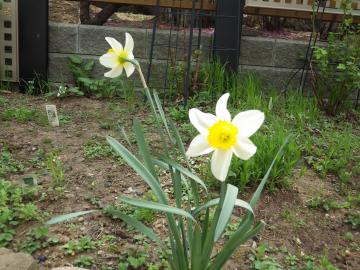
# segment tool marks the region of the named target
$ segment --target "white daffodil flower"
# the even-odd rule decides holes
[[[113,78],[117,77],[121,75],[124,68],[126,73],[127,77],[131,76],[135,69],[135,65],[125,60],[134,60],[133,50],[134,46],[134,42],[132,36],[128,33],[126,33],[126,40],[124,48],[122,44],[115,39],[111,37],[107,37],[105,38],[111,47],[108,52],[100,57],[100,62],[103,66],[112,69],[104,74],[105,77]]]
[[[221,181],[225,181],[227,176],[233,154],[243,160],[247,160],[255,154],[257,149],[249,138],[252,135],[260,128],[264,120],[264,113],[257,110],[250,110],[238,113],[231,121],[231,115],[227,108],[227,102],[230,95],[227,93],[220,97],[216,106],[216,116],[208,113],[204,113],[195,108],[189,110],[189,115],[190,121],[200,134],[192,140],[186,154],[190,157],[196,157],[202,155],[208,154],[214,151],[211,161],[211,171],[216,178]]]

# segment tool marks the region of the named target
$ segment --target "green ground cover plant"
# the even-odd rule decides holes
[[[40,219],[40,214],[35,204],[32,203],[32,200],[36,198],[36,189],[31,187],[19,187],[15,185],[10,182],[0,179],[0,247],[6,247],[13,241],[15,233],[16,228],[20,225],[29,221],[36,220]]]
[[[72,240],[67,243],[63,246],[63,248],[65,255],[75,256],[77,254],[86,251],[95,249],[97,243],[90,238],[86,236],[82,236],[84,237],[81,237],[77,240]]]
[[[63,87],[58,89],[53,95],[59,97],[64,97],[72,95],[81,96],[95,96],[99,98],[114,97],[122,97],[129,101],[134,100],[136,95],[134,89],[135,91],[135,86],[133,81],[124,80],[121,78],[114,80],[110,80],[106,78],[99,79],[95,79],[92,74],[94,68],[95,62],[92,60],[85,60],[78,56],[69,56],[69,62],[68,67],[73,76],[76,83],[76,87]]]
[[[154,222],[156,218],[156,214],[153,210],[144,208],[138,208],[131,205],[126,204],[122,202],[118,202],[120,203],[116,205],[111,205],[107,206],[104,210],[104,214],[114,219],[116,219],[120,220],[121,218],[121,214],[124,213],[138,220],[147,224],[150,224]],[[149,191],[141,198],[147,201],[157,202],[156,196],[153,193]]]
[[[0,112],[0,121],[16,121],[20,123],[23,123],[34,122],[37,124],[44,126],[48,125],[48,122],[47,117],[45,114],[33,109],[29,109],[25,107],[21,106],[21,107],[12,108],[4,109],[6,110]]]
[[[0,178],[3,177],[8,176],[6,175],[17,173],[23,171],[24,167],[24,165],[19,161],[13,158],[10,152],[5,148],[0,149]]]
[[[90,159],[103,158],[107,157],[114,156],[114,153],[111,147],[104,142],[106,141],[101,141],[101,139],[96,136],[95,136],[89,140],[83,147],[83,153],[86,158]]]
[[[40,227],[34,228],[27,232],[26,235],[25,239],[19,243],[18,248],[20,250],[31,254],[38,250],[42,249],[58,244],[59,240],[55,237],[50,236],[49,233],[49,229],[47,226],[44,226]]]

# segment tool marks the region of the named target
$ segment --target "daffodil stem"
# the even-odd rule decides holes
[[[148,87],[141,68],[139,64],[135,65],[138,72],[146,94],[148,101],[149,101],[152,112],[155,118],[156,123],[160,131],[160,125],[159,117],[151,92],[150,94],[150,90]],[[168,156],[169,150],[167,146],[165,138],[162,132],[160,132],[161,139],[163,142],[164,152],[166,156]]]
[[[149,89],[147,85],[146,81],[141,68],[140,65],[136,65],[136,68],[139,74],[141,81],[143,85],[144,89]]]

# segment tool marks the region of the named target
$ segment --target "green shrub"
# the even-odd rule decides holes
[[[339,33],[330,33],[327,47],[316,46],[314,52],[315,63],[314,76],[314,94],[320,109],[331,115],[335,115],[341,110],[345,108],[353,91],[360,87],[360,34],[352,29],[352,20],[350,16],[344,19]],[[345,8],[345,14],[350,15],[350,10]]]

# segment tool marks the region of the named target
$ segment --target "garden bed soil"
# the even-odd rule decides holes
[[[85,98],[49,99],[42,97],[34,97],[12,93],[2,93],[0,97],[6,99],[7,103],[0,107],[0,114],[9,108],[22,107],[38,111],[38,117],[45,117],[45,104],[55,104],[61,117],[68,121],[62,121],[59,127],[50,127],[37,119],[24,123],[14,121],[0,121],[0,149],[6,146],[14,158],[26,165],[24,171],[8,176],[9,181],[20,184],[25,176],[38,175],[40,188],[44,193],[51,186],[51,178],[44,168],[34,166],[29,160],[37,158],[37,151],[42,148],[46,153],[52,149],[58,149],[64,170],[66,182],[64,196],[60,198],[51,197],[50,193],[37,204],[42,213],[46,213],[44,219],[71,212],[96,208],[90,201],[95,197],[99,208],[115,202],[117,197],[124,194],[132,196],[145,194],[147,188],[136,173],[127,166],[111,157],[89,159],[84,156],[84,145],[95,136],[100,142],[105,142],[105,136],[110,135],[119,138],[119,132],[114,129],[116,121],[120,121],[123,127],[129,132],[133,115],[148,122],[147,108],[143,104],[135,105],[130,111],[127,103],[121,100],[101,100]],[[293,184],[289,189],[263,193],[255,212],[257,219],[263,219],[267,224],[266,228],[257,238],[238,249],[225,269],[248,269],[252,265],[250,248],[265,242],[268,246],[280,248],[286,247],[289,253],[304,261],[307,255],[317,257],[325,254],[335,266],[341,269],[360,269],[360,255],[359,251],[360,235],[358,231],[353,231],[354,238],[353,243],[357,243],[357,249],[351,248],[349,241],[344,240],[344,234],[352,229],[344,221],[345,209],[339,209],[326,212],[308,207],[309,200],[318,194],[328,195],[341,202],[345,200],[346,196],[340,196],[336,189],[337,180],[330,176],[322,178],[309,169],[304,175],[300,176],[300,172],[296,171],[293,177]],[[50,227],[50,234],[58,237],[60,241],[58,245],[34,252],[33,257],[46,256],[47,260],[41,264],[41,269],[49,269],[50,267],[70,265],[79,256],[65,256],[62,246],[70,240],[86,235],[95,240],[100,240],[106,235],[113,235],[118,243],[111,248],[105,245],[94,251],[85,253],[94,257],[98,265],[116,266],[119,258],[131,250],[143,249],[142,245],[138,245],[134,239],[134,232],[129,232],[124,225],[99,213],[78,218],[71,222]],[[18,228],[15,242],[21,240],[29,229],[38,225],[38,222],[30,222],[22,225]],[[151,225],[156,231],[163,235],[166,227],[163,217],[159,215],[155,222]],[[282,261],[286,261],[284,253],[275,252],[274,256]],[[162,186],[170,185],[165,175]],[[250,189],[243,199],[249,199]],[[154,251],[150,258],[155,259],[157,255]]]

